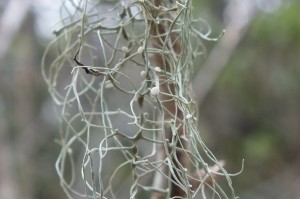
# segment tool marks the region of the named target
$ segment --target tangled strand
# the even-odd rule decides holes
[[[56,163],[56,169],[63,188],[69,198],[137,198],[146,197],[154,193],[160,193],[166,198],[171,198],[172,185],[184,192],[186,198],[236,198],[230,176],[223,167],[223,163],[218,160],[203,142],[197,128],[197,110],[190,86],[193,69],[193,59],[197,56],[205,54],[205,49],[202,43],[203,39],[216,40],[209,38],[210,30],[200,31],[193,26],[196,22],[208,26],[201,20],[192,19],[190,0],[164,1],[158,6],[148,0],[122,1],[111,1],[81,0],[77,2],[66,0],[62,8],[62,28],[54,32],[56,38],[48,47],[43,57],[42,69],[44,78],[48,85],[50,94],[60,109],[60,137],[58,142],[62,147]],[[163,186],[157,186],[154,176],[159,176],[169,183]],[[179,159],[177,153],[181,152],[189,164],[188,169]],[[49,66],[45,63],[53,52],[57,53]],[[159,157],[160,150],[164,150],[163,156]],[[171,137],[167,134],[166,129],[170,129]],[[154,61],[158,56],[160,61]],[[172,108],[168,107],[172,103]],[[159,30],[163,27],[164,31]]]

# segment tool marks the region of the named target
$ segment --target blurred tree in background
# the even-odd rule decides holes
[[[300,70],[299,66],[300,38],[300,6],[299,1],[261,0],[256,2],[255,8],[244,32],[232,52],[211,88],[200,102],[200,131],[211,149],[216,153],[218,158],[227,160],[226,168],[229,172],[239,170],[242,158],[246,160],[243,174],[233,178],[234,185],[240,198],[300,198],[298,186],[300,182],[299,162],[300,132]],[[45,30],[51,30],[49,19],[41,14],[58,7],[61,1],[32,1],[11,0],[0,2],[0,159],[0,198],[10,199],[19,198],[65,198],[54,169],[54,165],[59,148],[55,142],[58,132],[56,114],[45,84],[41,77],[40,66],[41,57],[46,45],[51,39],[45,34]],[[195,9],[199,10],[198,14],[212,24],[213,30],[216,34],[229,23],[226,19],[226,12],[233,1],[203,1],[194,1]],[[215,43],[207,43],[209,60],[210,52],[215,50],[222,41]],[[199,72],[205,65],[205,59],[199,62]],[[195,81],[194,87],[196,91],[202,86]],[[247,7],[247,0],[239,1]]]

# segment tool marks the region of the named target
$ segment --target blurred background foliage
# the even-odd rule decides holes
[[[258,9],[254,16],[251,20],[245,34],[236,47],[214,85],[199,107],[199,127],[201,135],[218,158],[226,161],[226,167],[229,172],[237,172],[241,167],[242,160],[245,159],[245,167],[243,173],[233,178],[234,185],[240,198],[300,198],[299,186],[300,182],[300,42],[300,1],[261,0],[257,2]],[[58,135],[58,122],[54,106],[41,75],[40,64],[43,51],[50,40],[49,33],[58,19],[58,8],[61,1],[51,1],[43,0],[29,1],[8,0],[0,2],[0,41],[5,42],[3,35],[16,20],[3,21],[5,13],[11,3],[15,1],[19,7],[29,6],[22,18],[18,29],[11,33],[11,41],[5,51],[5,45],[0,44],[1,51],[0,56],[0,199],[31,198],[66,198],[60,187],[54,166],[59,147],[54,141]],[[230,1],[202,0],[193,2],[197,16],[204,18],[212,25],[213,35],[217,35],[226,25],[224,18],[224,11]],[[205,42],[209,52],[218,44],[213,42]],[[206,59],[199,61],[195,64],[200,68]],[[274,5],[268,7],[268,2]],[[193,85],[196,90],[198,85]]]

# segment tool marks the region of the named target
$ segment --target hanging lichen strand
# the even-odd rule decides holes
[[[201,40],[209,38],[210,30],[206,23],[201,20],[192,19],[192,9],[190,0],[172,1],[148,0],[130,1],[80,1],[76,3],[70,0],[64,2],[62,9],[62,28],[54,32],[57,38],[50,44],[45,53],[42,67],[43,75],[49,87],[49,91],[59,108],[60,116],[60,136],[57,142],[62,146],[56,165],[61,184],[69,198],[150,198],[154,199],[167,198],[235,198],[230,176],[223,167],[224,163],[216,158],[203,142],[197,128],[197,111],[190,87],[194,58],[205,53]],[[202,24],[202,31],[196,29],[193,24]],[[56,53],[49,66],[44,63]]]

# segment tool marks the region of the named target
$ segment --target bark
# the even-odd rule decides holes
[[[163,145],[158,145],[157,150],[157,160],[164,160],[167,156],[172,157],[172,162],[174,171],[176,176],[171,176],[172,180],[179,179],[179,173],[175,170],[179,168],[179,164],[185,168],[189,168],[189,161],[186,155],[182,152],[175,149],[178,148],[188,148],[188,142],[180,138],[180,136],[183,135],[183,128],[179,128],[177,132],[177,136],[174,137],[171,127],[165,127],[159,135],[159,140],[165,141],[165,143],[176,143],[176,148],[167,146],[167,144]],[[166,94],[159,95],[159,99],[162,103],[162,107],[164,108],[163,113],[158,119],[159,120],[169,121],[172,119],[176,119],[175,124],[177,128],[180,125],[183,115],[181,111],[176,104],[176,100],[170,95],[176,95],[176,82],[165,79],[168,77],[161,75],[159,79],[160,85],[159,87],[161,92]],[[157,24],[151,21],[151,28],[150,32],[152,37],[150,39],[151,45],[158,49],[162,49],[166,37],[162,36],[158,37],[160,35],[165,35],[169,30],[171,23]],[[155,66],[159,66],[162,70],[167,72],[171,72],[173,66],[167,60],[167,58],[160,54],[154,54],[151,60]],[[167,46],[167,50],[173,51],[179,56],[181,49],[181,45],[180,40],[176,40],[177,35],[173,34],[172,33],[170,39],[173,46]],[[154,180],[153,186],[157,188],[165,188],[168,183],[168,179],[164,177],[158,172],[156,172]],[[170,197],[186,197],[186,192],[176,185],[177,184],[171,183],[171,193]],[[165,198],[164,194],[160,193],[153,193],[152,199],[160,199]],[[162,173],[169,174],[168,167],[165,165],[163,165],[160,170]],[[160,0],[155,0],[154,5],[158,7],[162,4]],[[170,15],[166,13],[163,17],[169,18],[172,20]],[[185,184],[184,181],[180,183]],[[180,142],[176,139],[180,139]],[[166,139],[170,140],[166,142]],[[182,147],[180,143],[182,143]]]

